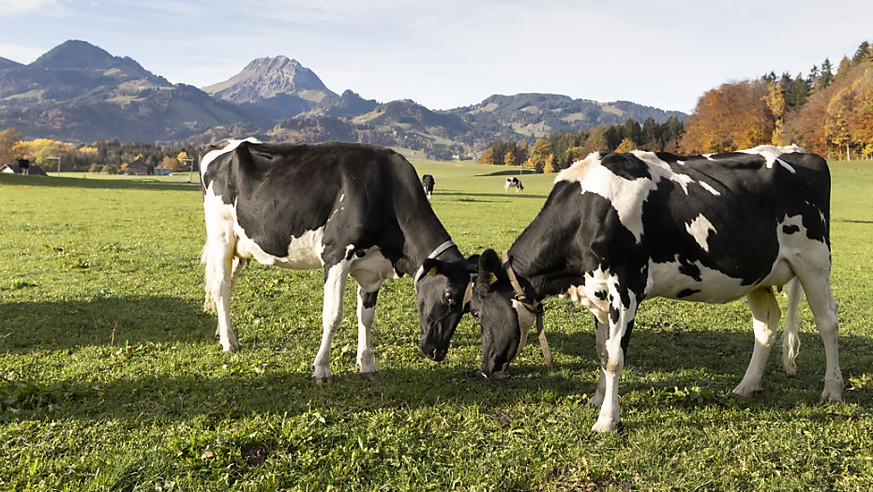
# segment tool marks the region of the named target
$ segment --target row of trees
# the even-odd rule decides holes
[[[810,151],[837,158],[873,157],[873,47],[864,41],[852,58],[844,57],[834,74],[830,61],[826,60],[820,68],[815,65],[807,77],[769,74],[757,80],[727,83],[704,94],[685,123],[685,134],[679,149],[685,153],[716,152],[765,144],[787,145],[793,142]]]
[[[25,140],[23,134],[15,128],[0,130],[0,164],[14,163],[18,159],[24,158],[47,170],[57,170],[58,161],[54,158],[60,158],[60,167],[62,171],[94,172],[124,172],[127,166],[135,162],[139,162],[154,167],[168,168],[172,170],[183,170],[189,168],[188,154],[184,148],[176,146],[163,147],[149,144],[137,143],[121,143],[117,140],[100,141],[89,144],[77,144],[42,138],[31,140]]]
[[[522,166],[542,172],[555,172],[568,167],[574,162],[583,158],[592,152],[609,152],[613,151],[626,152],[634,149],[676,152],[683,133],[683,123],[674,116],[661,125],[649,117],[641,126],[636,120],[627,120],[623,125],[609,125],[599,126],[587,131],[555,134],[539,138],[532,147],[526,142],[517,142],[506,140],[495,142],[488,146],[480,158],[482,163]]]

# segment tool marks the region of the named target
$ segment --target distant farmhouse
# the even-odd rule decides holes
[[[129,175],[141,175],[139,176],[153,175],[154,173],[155,167],[147,164],[140,159],[138,159],[127,166],[124,171],[124,174]]]

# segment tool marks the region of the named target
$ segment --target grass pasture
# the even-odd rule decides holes
[[[547,300],[545,324],[559,370],[548,373],[535,343],[514,361],[509,378],[489,382],[478,375],[480,352],[477,326],[467,316],[458,328],[447,360],[439,365],[418,356],[418,323],[410,278],[387,283],[380,294],[373,334],[379,377],[371,382],[356,375],[353,282],[346,291],[346,317],[333,345],[333,384],[315,386],[310,369],[320,341],[321,271],[287,271],[254,265],[241,273],[231,312],[242,348],[237,354],[223,354],[214,335],[216,317],[202,312],[203,288],[199,255],[204,236],[199,186],[171,180],[48,178],[0,176],[0,490],[869,490],[873,481],[873,295],[873,164],[862,162],[833,162],[833,288],[840,305],[841,363],[847,388],[844,403],[819,404],[824,366],[823,346],[804,306],[798,376],[788,378],[782,370],[778,349],[770,359],[763,392],[751,399],[736,399],[729,393],[743,376],[753,345],[750,315],[743,301],[717,306],[652,300],[641,307],[621,385],[623,429],[609,436],[590,433],[598,411],[585,405],[598,374],[592,321],[580,306],[558,299]],[[464,253],[506,249],[542,206],[554,176],[524,176],[525,192],[503,192],[503,175],[480,176],[504,169],[476,164],[415,161],[417,169],[435,175],[434,209]]]

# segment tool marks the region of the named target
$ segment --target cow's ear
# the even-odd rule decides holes
[[[445,271],[446,267],[444,262],[435,259],[427,258],[424,262],[422,267],[425,274],[432,277],[441,274],[445,275],[447,273]]]
[[[480,255],[474,254],[467,258],[467,269],[468,273],[473,274],[478,273],[479,269],[479,261]]]
[[[479,258],[479,271],[476,282],[478,287],[491,290],[496,283],[506,274],[503,271],[501,262],[499,257],[495,251],[491,249],[486,249]]]

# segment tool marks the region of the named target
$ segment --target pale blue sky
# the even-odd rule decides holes
[[[147,69],[175,83],[187,83],[200,87],[229,79],[256,57],[287,55],[315,71],[329,88],[339,93],[348,88],[379,102],[408,98],[434,109],[446,109],[474,104],[493,94],[547,92],[600,101],[627,100],[664,109],[690,112],[702,93],[725,82],[757,77],[771,71],[807,74],[812,66],[829,57],[835,68],[844,54],[851,56],[863,40],[873,41],[873,0],[601,0],[433,0],[425,2],[393,0],[232,0],[0,0],[0,56],[26,64],[67,39],[80,39],[96,45],[117,56],[130,56]]]

